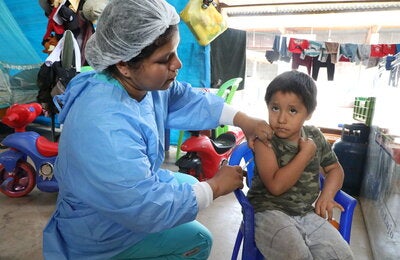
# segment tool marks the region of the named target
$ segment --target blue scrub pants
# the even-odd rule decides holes
[[[197,221],[192,221],[158,233],[150,234],[144,239],[113,258],[114,260],[121,259],[144,259],[148,260],[155,259],[164,259],[168,260],[183,259],[191,259],[206,260],[210,253],[212,245],[212,235],[208,229]],[[180,183],[194,183],[198,180],[187,174],[176,173],[175,176]]]

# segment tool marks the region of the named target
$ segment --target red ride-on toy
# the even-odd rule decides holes
[[[190,131],[191,135],[181,146],[182,151],[186,152],[186,154],[177,160],[175,164],[179,167],[179,171],[183,173],[189,174],[195,177],[200,181],[206,180],[212,178],[221,166],[228,161],[234,147],[242,142],[245,138],[244,133],[240,130],[235,130],[233,131],[229,131],[218,136],[217,138],[213,139],[199,131]]]
[[[5,115],[2,119],[2,123],[15,129],[15,132],[5,137],[1,142],[2,148],[8,149],[0,153],[0,191],[6,195],[13,198],[25,196],[36,186],[42,191],[49,192],[58,192],[58,185],[55,177],[53,174],[53,167],[58,151],[58,144],[47,139],[36,132],[32,131],[26,131],[26,126],[34,121],[42,112],[41,104],[35,103],[30,104],[15,104],[8,108]]]

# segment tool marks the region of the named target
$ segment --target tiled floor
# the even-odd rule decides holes
[[[1,236],[0,243],[0,260],[26,260],[24,259],[38,260],[42,259],[42,230],[46,223],[54,207],[56,199],[56,194],[52,193],[47,193],[34,189],[28,196],[13,199],[0,194],[0,232]],[[214,244],[211,255],[209,259],[214,260],[225,260],[230,258],[236,234],[241,218],[240,207],[233,194],[231,194],[218,198],[209,208],[199,213],[198,220],[210,229],[214,236]],[[362,260],[367,260],[372,259],[367,235],[361,211],[359,206],[357,206],[355,212],[353,223],[351,242],[351,246],[357,259]],[[167,158],[164,167],[171,169],[177,169],[174,164],[175,158],[175,147],[172,146],[167,154]]]

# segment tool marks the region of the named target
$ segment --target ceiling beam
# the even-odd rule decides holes
[[[253,4],[245,3],[247,4],[228,5],[221,1],[220,2],[220,7],[222,11],[230,17],[239,16],[262,16],[266,15],[270,16],[275,15],[297,15],[314,14],[335,13],[358,12],[384,11],[395,10],[400,10],[400,1],[309,1],[295,2],[285,1],[265,3],[267,1],[257,1],[257,4]]]
[[[315,1],[311,0],[307,1],[308,0],[303,0],[295,1],[297,0],[290,1],[272,0],[268,1],[256,0],[218,0],[219,5],[224,8],[235,7],[250,7],[269,6],[292,5],[299,5],[312,4],[316,5],[337,4],[341,4],[370,3],[374,3],[383,4],[388,3],[399,2],[396,0],[377,1],[369,0],[345,0],[339,1],[335,0]]]

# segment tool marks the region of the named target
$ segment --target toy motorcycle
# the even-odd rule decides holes
[[[176,161],[175,165],[179,167],[179,172],[185,173],[194,176],[200,181],[206,180],[212,178],[221,166],[228,161],[234,147],[242,142],[245,138],[244,133],[240,130],[233,131],[229,131],[220,135],[216,139],[211,138],[207,135],[201,134],[201,131],[190,131],[191,135],[181,146],[182,151],[187,153]]]
[[[42,112],[41,104],[35,103],[30,104],[15,104],[8,108],[1,122],[12,128],[14,128],[15,132],[5,137],[2,142],[2,146],[9,149],[0,154],[0,191],[6,195],[13,198],[24,196],[31,192],[36,185],[39,190],[47,192],[58,192],[58,185],[53,173],[53,167],[58,151],[58,143],[50,141],[43,136],[33,131],[26,131],[26,126],[34,121]],[[28,157],[33,162],[34,166],[28,161]]]

